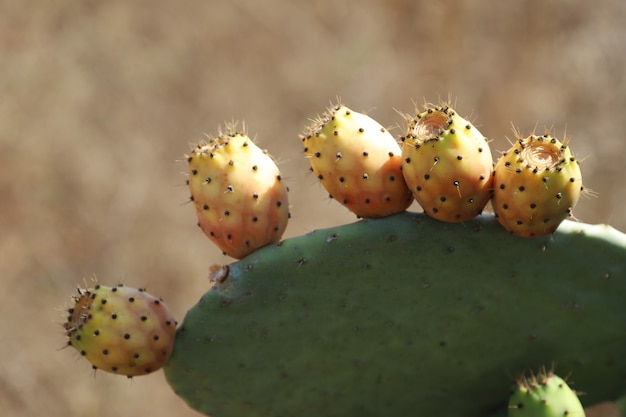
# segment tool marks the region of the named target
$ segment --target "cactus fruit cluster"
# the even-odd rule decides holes
[[[133,377],[163,367],[168,384],[194,409],[211,417],[408,416],[474,417],[494,415],[551,417],[585,415],[577,396],[558,375],[543,372],[520,380],[511,394],[512,376],[550,364],[576,380],[586,406],[626,395],[626,307],[626,235],[604,225],[593,225],[567,220],[583,189],[580,169],[568,146],[549,135],[521,137],[494,163],[488,142],[473,124],[459,115],[449,104],[431,105],[406,118],[404,133],[396,139],[371,117],[338,103],[320,116],[300,135],[311,170],[331,196],[362,219],[354,223],[316,231],[280,241],[289,219],[287,189],[272,158],[234,126],[194,148],[188,156],[188,184],[200,228],[223,252],[239,261],[209,267],[213,284],[177,327],[163,303],[136,289],[99,286],[79,293],[65,326],[70,345],[80,351],[96,368]],[[415,198],[425,213],[406,212]],[[490,200],[495,213],[484,212]]]
[[[585,413],[581,403],[576,392],[571,389],[565,380],[552,372],[542,370],[538,375],[533,374],[528,377],[523,376],[518,379],[517,384],[509,400],[509,408],[508,417],[584,417]]]
[[[74,297],[74,305],[68,309],[68,317],[64,327],[68,338],[68,344],[74,348],[92,364],[93,368],[130,377],[147,374],[159,370],[172,354],[174,342],[176,323],[165,303],[142,289],[137,289],[121,285],[110,287],[103,285],[97,285],[91,289],[78,290],[78,295]]]
[[[288,190],[282,179],[279,169],[268,153],[260,148],[242,131],[237,131],[234,126],[227,126],[226,131],[206,142],[200,142],[187,158],[189,169],[188,183],[200,228],[224,253],[234,258],[241,258],[262,246],[279,241],[287,226],[289,215]]]

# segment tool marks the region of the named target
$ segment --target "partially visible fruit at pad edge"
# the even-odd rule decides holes
[[[585,412],[576,392],[571,389],[565,380],[552,372],[548,372],[544,370],[537,375],[532,375],[528,377],[520,377],[509,401],[509,406],[508,417],[585,417]]]
[[[68,311],[69,315],[65,327],[68,343],[90,362],[93,368],[130,377],[152,373],[162,367],[172,353],[174,342],[176,323],[167,306],[162,300],[151,295],[142,289],[137,289],[120,285],[112,287],[97,284],[93,289],[78,289],[78,295],[73,298],[74,304]]]

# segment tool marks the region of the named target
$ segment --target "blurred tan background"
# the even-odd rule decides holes
[[[285,236],[297,235],[313,229],[353,221],[354,217],[328,197],[308,172],[298,137],[307,123],[337,97],[356,111],[365,111],[389,128],[403,122],[396,110],[412,113],[415,103],[452,97],[460,114],[471,115],[496,152],[507,148],[512,123],[524,133],[551,127],[558,138],[566,131],[576,155],[585,159],[582,167],[586,185],[598,193],[598,197],[581,200],[574,214],[589,223],[608,223],[626,231],[626,216],[621,203],[626,196],[626,76],[626,3],[622,0],[570,1],[547,0],[511,1],[312,0],[148,1],[5,1],[0,2],[0,277],[3,289],[0,303],[3,336],[0,342],[0,414],[4,416],[197,416],[167,387],[162,372],[130,381],[100,372],[94,376],[88,363],[65,346],[62,324],[73,288],[95,274],[102,283],[147,286],[150,292],[164,297],[179,320],[208,287],[207,266],[214,262],[228,262],[199,231],[184,182],[182,157],[193,143],[228,120],[245,120],[249,132],[278,159],[289,185],[292,220]]]

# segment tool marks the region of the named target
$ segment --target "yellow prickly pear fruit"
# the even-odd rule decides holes
[[[522,237],[532,237],[550,234],[555,231],[561,222],[570,216],[583,190],[582,177],[578,161],[574,158],[569,147],[550,135],[546,134],[541,136],[531,135],[525,138],[519,138],[510,149],[503,153],[496,164],[492,206],[498,221],[509,231]]]
[[[286,228],[289,216],[288,190],[283,182],[279,169],[268,153],[260,148],[243,132],[235,131],[233,126],[229,126],[226,132],[206,142],[201,143],[188,155],[189,175],[188,183],[200,228],[225,254],[235,258],[241,258],[262,246],[279,241]]]
[[[151,373],[162,367],[172,354],[176,327],[176,322],[164,302],[141,289],[136,289],[120,285],[113,287],[98,285],[92,289],[80,290],[74,298],[74,305],[68,309],[69,315],[65,327],[69,345],[73,347],[92,364],[93,368],[130,377]]]
[[[489,200],[492,186],[493,161],[490,149],[484,136],[468,121],[463,118],[453,109],[447,105],[428,106],[414,117],[408,116],[406,134],[402,139],[403,174],[415,198],[427,214],[439,220],[450,222],[460,222],[468,220],[480,214]]]
[[[310,126],[302,137],[305,153],[311,165],[311,169],[331,196],[358,216],[364,218],[383,217],[406,210],[413,199],[401,172],[401,149],[393,136],[381,125],[369,116],[352,110],[341,104],[328,110]]]

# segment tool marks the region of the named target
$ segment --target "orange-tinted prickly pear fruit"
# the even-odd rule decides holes
[[[402,150],[404,176],[417,201],[428,215],[437,219],[449,222],[459,222],[468,220],[480,214],[489,200],[492,186],[493,158],[486,139],[470,122],[459,116],[457,112],[447,105],[429,106],[414,117],[407,117],[407,128]]]
[[[262,246],[279,241],[287,226],[289,215],[288,190],[283,181],[279,169],[268,153],[260,148],[243,132],[235,131],[231,125],[225,133],[200,144],[188,155],[189,175],[188,182],[200,229],[226,254],[235,258],[241,258]]]
[[[570,216],[583,190],[582,177],[578,161],[573,157],[570,148],[548,134],[540,136],[532,135],[525,138],[519,138],[510,149],[503,153],[496,165],[492,206],[498,220],[506,229],[519,236],[530,237],[546,235],[554,232],[562,221]]]
[[[302,137],[305,153],[311,165],[311,169],[331,196],[358,216],[365,218],[383,217],[406,210],[413,199],[401,172],[401,149],[393,136],[382,126],[368,115],[356,112],[343,105],[337,105],[326,112],[310,126]]]

